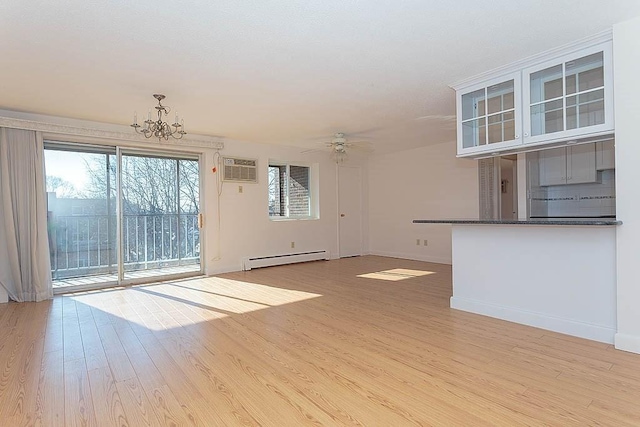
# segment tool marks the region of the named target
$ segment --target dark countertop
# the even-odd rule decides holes
[[[470,225],[477,224],[502,225],[542,225],[565,226],[614,226],[621,225],[622,221],[612,218],[537,218],[533,219],[444,219],[419,219],[413,220],[413,223],[420,224],[466,224]]]

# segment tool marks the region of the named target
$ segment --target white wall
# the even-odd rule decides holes
[[[456,142],[450,142],[389,154],[372,156],[369,165],[369,222],[370,253],[374,254],[443,263],[451,263],[451,226],[442,224],[412,224],[413,219],[464,218],[478,218],[478,192],[477,161],[466,159],[456,159]],[[416,239],[421,239],[421,245],[416,245]],[[428,246],[422,244],[426,238]]]
[[[216,177],[213,172],[215,150],[183,144],[162,144],[152,139],[142,142],[113,140],[72,136],[53,136],[53,138],[65,141],[112,145],[119,144],[127,147],[171,151],[187,151],[200,154],[203,160],[201,210],[204,214],[203,243],[203,263],[206,274],[241,270],[243,257],[281,254],[312,250],[327,249],[334,258],[338,254],[336,176],[336,164],[330,159],[328,151],[301,154],[301,148],[225,140],[225,148],[219,152],[223,156],[258,159],[259,179],[257,184],[223,183],[218,210],[218,193],[216,187]],[[267,168],[270,159],[282,161],[293,161],[310,165],[315,176],[312,180],[316,187],[319,198],[319,219],[310,220],[272,221],[268,218]],[[0,110],[0,117],[18,119],[112,132],[128,133],[133,131],[131,127],[49,116]],[[349,157],[348,164],[361,166],[363,171],[363,195],[367,195],[367,182],[366,159],[353,152]],[[368,211],[367,198],[363,197],[363,232],[367,237]],[[368,242],[366,236],[363,245],[366,251]],[[240,184],[243,188],[243,193],[237,192]],[[205,137],[193,136],[197,139],[212,139]],[[295,249],[291,249],[291,241],[295,242]]]
[[[617,230],[617,290],[618,312],[618,330],[615,341],[616,348],[640,353],[640,280],[638,276],[638,260],[640,260],[640,199],[638,189],[640,178],[640,137],[638,133],[638,121],[640,114],[640,17],[614,26],[614,78],[616,143],[615,148],[617,216],[623,223]]]
[[[259,180],[258,184],[234,183],[223,183],[220,201],[220,230],[217,223],[217,194],[215,188],[215,177],[211,172],[213,157],[208,157],[206,170],[207,230],[207,254],[206,261],[207,273],[212,274],[227,271],[241,270],[242,258],[249,256],[262,256],[323,249],[329,250],[333,258],[338,254],[337,228],[336,164],[330,160],[328,152],[300,155],[301,149],[261,144],[230,142],[225,144],[224,156],[241,157],[258,159],[259,173]],[[319,219],[313,220],[272,221],[268,217],[268,192],[267,171],[269,159],[284,161],[300,161],[314,166],[312,172],[317,172],[317,188],[319,192]],[[350,156],[349,163],[354,164],[362,163],[354,156]],[[366,204],[363,208],[363,218],[367,217]],[[238,188],[241,184],[244,192],[239,193]],[[291,249],[291,241],[295,242],[295,249]],[[366,187],[366,173],[363,177],[363,182]]]

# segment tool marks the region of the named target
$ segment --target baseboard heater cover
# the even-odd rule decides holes
[[[286,254],[244,258],[243,263],[243,270],[246,271],[257,268],[281,265],[303,262],[322,260],[330,260],[330,255],[328,250],[319,250],[318,251],[314,251]]]

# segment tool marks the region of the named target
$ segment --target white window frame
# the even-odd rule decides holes
[[[279,184],[285,186],[284,196],[285,198],[284,206],[285,210],[284,215],[272,215],[268,213],[269,219],[273,221],[303,220],[318,219],[317,210],[317,182],[315,178],[316,174],[314,165],[307,164],[302,162],[292,162],[269,160],[267,167],[267,197],[269,198],[270,189],[269,169],[272,167],[286,167],[286,182]],[[303,167],[308,169],[309,191],[309,211],[307,215],[291,215],[289,208],[289,193],[290,187],[289,183],[291,166],[298,167]],[[269,205],[269,199],[266,201]]]

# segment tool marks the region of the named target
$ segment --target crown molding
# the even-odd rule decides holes
[[[455,90],[459,90],[484,80],[520,71],[533,65],[565,55],[568,53],[596,45],[601,43],[610,42],[613,38],[613,29],[611,28],[606,30],[585,38],[542,52],[508,64],[450,84],[449,87]]]
[[[141,135],[134,132],[125,132],[87,127],[75,126],[39,121],[5,117],[0,116],[0,127],[38,131],[49,134],[54,134],[81,137],[122,141],[139,142],[148,142],[154,139],[148,139]],[[199,147],[220,150],[224,148],[224,143],[220,141],[184,137],[179,140],[172,139],[160,141],[160,144],[179,147],[180,146]]]

